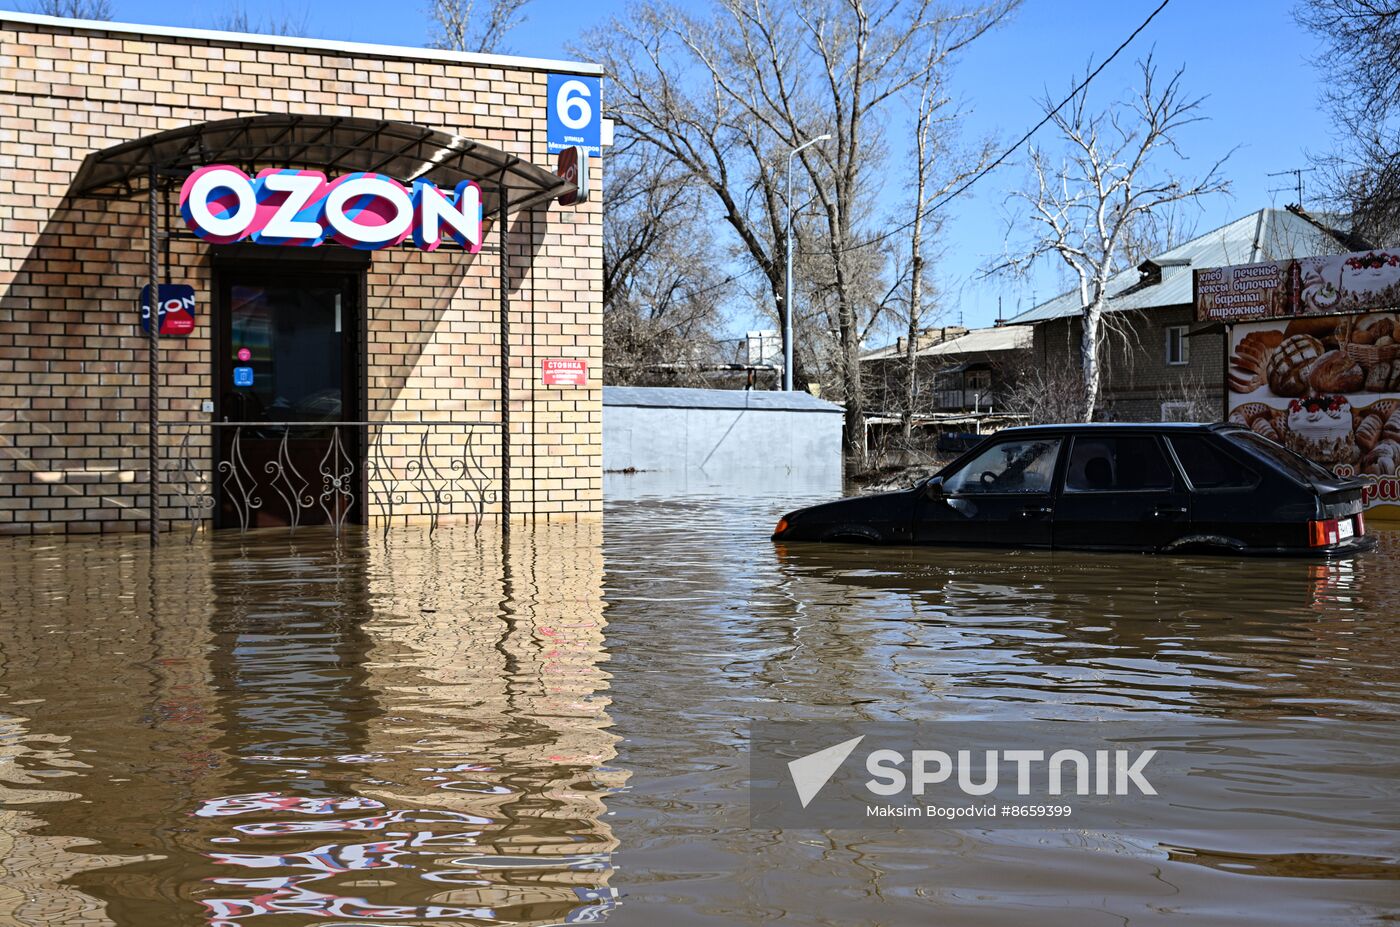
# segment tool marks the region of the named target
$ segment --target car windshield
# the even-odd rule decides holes
[[[1300,481],[1310,484],[1319,481],[1330,483],[1337,480],[1336,475],[1310,460],[1254,432],[1241,430],[1227,432],[1227,437],[1255,456],[1277,464]]]

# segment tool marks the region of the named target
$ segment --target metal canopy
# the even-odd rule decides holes
[[[442,130],[401,122],[351,117],[275,114],[199,123],[151,135],[89,154],[70,188],[76,197],[128,198],[145,189],[152,169],[164,176],[211,164],[227,163],[253,174],[263,167],[288,167],[320,170],[330,175],[358,172],[380,172],[407,184],[423,178],[448,189],[465,179],[481,185],[485,215],[496,215],[503,188],[511,211],[529,210],[573,190],[575,185],[542,168],[499,149]]]

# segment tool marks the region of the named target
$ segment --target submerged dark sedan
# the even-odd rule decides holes
[[[1370,549],[1376,541],[1365,533],[1362,498],[1364,481],[1340,477],[1239,425],[1153,424],[1035,425],[1004,430],[983,441],[930,479],[909,490],[849,498],[788,513],[772,535],[775,541],[838,541],[1151,551],[1217,550],[1244,553],[1340,555]]]

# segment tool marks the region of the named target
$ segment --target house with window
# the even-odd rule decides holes
[[[946,413],[983,413],[1001,409],[1014,372],[1021,368],[1032,343],[1033,332],[1029,326],[1001,325],[971,330],[956,326],[929,329],[916,343],[915,363],[916,367],[914,411],[915,418]],[[908,356],[904,338],[862,356],[862,374],[872,414],[899,417],[908,405],[907,378]]]
[[[1349,234],[1330,225],[1328,219],[1292,207],[1260,209],[1164,251],[1114,276],[1110,282],[1106,326],[1110,331],[1100,351],[1103,374],[1099,406],[1100,418],[1127,421],[1213,421],[1225,418],[1225,335],[1221,326],[1194,324],[1192,272],[1197,269],[1313,255],[1343,253],[1360,247]],[[1078,288],[1059,294],[1009,321],[1032,329],[1031,367],[1042,378],[1046,389],[1078,390],[1082,333],[1082,306]]]

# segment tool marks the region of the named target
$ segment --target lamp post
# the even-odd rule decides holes
[[[783,321],[783,353],[784,357],[783,390],[793,391],[794,316],[793,287],[792,221],[793,217],[792,196],[792,165],[793,157],[806,148],[831,137],[828,133],[808,141],[791,150],[787,160],[787,213],[785,254],[786,258],[785,287]]]

